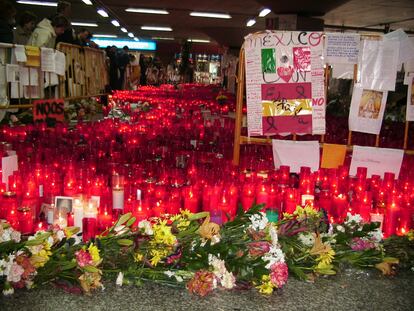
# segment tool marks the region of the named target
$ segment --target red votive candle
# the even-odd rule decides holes
[[[23,234],[31,234],[33,231],[33,217],[32,210],[29,208],[20,208],[22,209],[18,209],[17,216],[19,219],[18,224],[19,222],[19,231]]]
[[[397,232],[398,224],[398,220],[400,216],[401,209],[398,201],[398,197],[396,196],[392,196],[388,203],[386,205],[383,230],[384,234],[385,237],[389,237],[396,234]]]

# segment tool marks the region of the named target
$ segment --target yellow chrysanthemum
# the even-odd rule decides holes
[[[30,257],[30,261],[33,266],[37,268],[42,267],[47,263],[52,253],[50,250],[51,248],[49,244],[50,243],[44,242],[43,244],[38,246],[34,247],[31,248],[32,256]]]
[[[88,251],[90,254],[94,263],[98,262],[100,259],[99,250],[93,243],[88,247]]]
[[[166,225],[166,221],[160,221],[160,223],[154,225],[153,227],[154,237],[153,241],[157,244],[164,244],[170,246],[174,245],[176,242],[176,237],[172,234],[171,229],[172,228]]]
[[[134,256],[134,261],[136,262],[140,262],[142,261],[144,256],[142,255],[144,254],[138,253],[134,253],[133,258]]]
[[[335,253],[336,252],[332,249],[329,250],[329,251],[321,253],[317,259],[318,263],[319,262],[318,266],[319,264],[324,265],[329,265],[331,264],[333,259],[334,259]]]
[[[262,278],[262,284],[256,287],[262,295],[263,294],[268,295],[272,294],[274,287],[274,286],[272,283],[269,275],[263,275]]]
[[[151,265],[156,266],[161,260],[164,256],[163,252],[155,250],[152,250],[151,253],[152,257],[150,261],[151,263]]]

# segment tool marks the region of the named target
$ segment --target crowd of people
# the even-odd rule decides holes
[[[71,3],[64,1],[58,2],[56,13],[52,16],[41,19],[38,23],[38,18],[34,13],[27,11],[22,12],[19,17],[16,23],[17,9],[7,0],[0,0],[0,42],[34,46],[41,47],[55,48],[58,43],[62,42],[82,46],[87,46],[97,48],[98,46],[91,40],[93,35],[88,29],[82,28],[76,32],[70,23],[72,11]]]

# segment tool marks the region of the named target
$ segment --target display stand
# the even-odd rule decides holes
[[[238,166],[240,162],[240,147],[244,144],[261,144],[272,145],[272,140],[268,135],[264,138],[256,137],[250,137],[241,135],[243,115],[243,106],[245,87],[245,57],[244,44],[241,48],[239,55],[239,59],[237,81],[236,105],[235,122],[235,130],[233,156],[233,165]],[[405,154],[414,155],[414,150],[407,150],[408,144],[409,122],[406,120],[405,125],[403,147]],[[325,98],[327,98],[327,93],[329,81],[329,68],[327,64],[325,71],[325,75],[324,79],[325,89]],[[352,151],[353,147],[352,142],[352,131],[348,131],[347,147],[347,151]],[[355,63],[353,78],[354,84],[357,80],[357,72],[358,68]],[[380,136],[376,134],[375,147],[379,147],[380,143]],[[320,135],[320,145],[322,148],[325,141],[324,135]],[[292,133],[292,140],[296,141],[297,137],[296,133]]]

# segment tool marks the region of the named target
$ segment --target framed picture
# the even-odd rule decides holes
[[[55,208],[56,206],[57,210],[66,209],[68,213],[72,212],[73,198],[71,197],[60,196],[56,196],[55,199]]]

